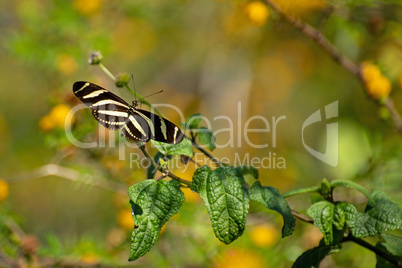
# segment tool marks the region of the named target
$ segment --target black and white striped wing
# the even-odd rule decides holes
[[[73,91],[76,96],[85,104],[92,110],[92,114],[98,122],[107,128],[112,130],[121,129],[126,122],[128,118],[128,113],[129,105],[122,99],[116,95],[101,87],[89,82],[79,81],[74,83],[73,87]]]
[[[133,110],[135,114],[133,117],[136,119],[140,117],[145,120],[148,126],[148,134],[149,138],[157,141],[171,144],[175,144],[180,143],[183,139],[184,135],[180,129],[174,124],[168,120],[155,114],[149,112],[144,110],[138,109]],[[132,115],[129,116],[130,122],[132,118]],[[138,122],[141,120],[137,120]]]
[[[139,115],[135,113],[136,114],[131,114],[129,115],[125,125],[123,127],[121,135],[126,137],[128,139],[136,141],[147,142],[149,141],[151,137],[150,132],[151,134],[150,128],[148,122],[144,118]]]

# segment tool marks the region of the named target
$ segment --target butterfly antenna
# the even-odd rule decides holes
[[[133,89],[136,94],[135,83],[134,78],[132,73],[131,75],[131,79],[133,84]],[[135,101],[137,102],[137,95],[135,94],[134,93],[135,97]]]
[[[161,91],[156,92],[141,98],[141,100],[142,100],[148,97],[158,94],[163,92],[163,90],[159,90]]]

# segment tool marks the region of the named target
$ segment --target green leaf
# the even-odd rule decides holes
[[[183,125],[183,128],[186,129],[198,129],[203,119],[203,115],[199,113],[197,113],[189,116],[186,121]]]
[[[399,229],[401,229],[402,225],[402,209],[398,204],[391,201],[389,196],[385,193],[380,191],[373,191],[372,196],[376,205],[374,206],[370,201],[366,207],[365,211],[369,217],[375,220],[375,228],[378,233]]]
[[[181,143],[175,144],[169,144],[152,140],[151,141],[158,150],[160,152],[164,155],[186,155],[190,157],[190,159],[193,155],[192,146],[191,141],[186,138],[184,138]]]
[[[335,205],[327,201],[322,201],[314,204],[307,210],[307,214],[311,217],[312,217],[314,221],[314,225],[317,226],[324,236],[324,240],[326,245],[329,245],[333,243],[333,227],[334,209]]]
[[[240,166],[236,168],[241,172],[243,176],[250,175],[254,177],[256,179],[260,178],[259,177],[258,169],[255,168],[251,166]]]
[[[200,127],[197,131],[197,136],[199,140],[199,143],[207,146],[211,151],[215,149],[215,139],[212,133],[208,128],[204,127]]]
[[[207,166],[203,166],[195,172],[193,179],[192,189],[199,192],[210,216],[212,226],[216,237],[225,244],[229,244],[242,235],[244,230],[249,206],[249,199],[244,180],[240,172],[235,168],[230,166],[218,168],[214,170],[210,170]]]
[[[200,193],[202,186],[206,181],[210,172],[213,171],[206,165],[204,165],[196,170],[193,175],[193,177],[191,185],[191,190],[195,192]]]
[[[372,197],[375,202],[375,207],[369,201],[365,212],[358,212],[355,206],[349,203],[343,202],[336,205],[343,210],[345,214],[345,220],[346,224],[353,236],[359,238],[369,236],[373,236],[377,234],[392,230],[400,229],[402,220],[401,217],[401,209],[398,204],[392,202],[386,194],[382,192],[373,192]]]
[[[260,182],[256,181],[251,187],[249,191],[250,191],[250,199],[259,202],[264,205],[267,209],[273,210],[281,214],[284,221],[284,225],[282,229],[282,237],[288,236],[288,235],[292,234],[295,228],[295,219],[292,214],[291,210],[288,204],[276,188],[271,187],[267,186],[261,186]]]
[[[368,201],[374,202],[373,198],[372,197],[366,189],[360,185],[356,183],[351,181],[341,180],[336,180],[331,182],[331,189],[333,189],[337,187],[345,187],[354,189],[361,192],[362,193],[370,200]]]
[[[343,229],[345,225],[345,215],[344,211],[340,208],[341,207],[335,206],[334,211],[333,223],[336,228],[336,229],[340,230],[344,230]]]
[[[375,220],[371,218],[365,213],[358,212],[354,205],[346,202],[342,202],[337,205],[337,207],[341,208],[344,212],[346,225],[351,232],[353,236],[358,238],[375,235],[377,232],[375,228]]]
[[[385,233],[380,235],[381,239],[381,242],[378,243],[380,243],[385,247],[388,252],[396,256],[398,256],[402,258],[402,238],[400,237]]]
[[[321,245],[317,247],[316,247],[305,252],[299,257],[298,258],[293,265],[292,268],[313,268],[318,268],[323,259],[328,255],[330,255],[332,251],[332,246],[325,245]]]
[[[381,237],[381,241],[376,244],[376,248],[380,249],[379,250],[384,252],[385,254],[392,255],[392,258],[397,262],[402,263],[402,238],[393,235],[387,234],[382,234]],[[376,268],[392,268],[397,267],[396,265],[389,261],[385,259],[378,254],[376,254],[377,261]]]
[[[175,214],[176,214],[184,201],[184,194],[180,189],[171,182],[151,180],[146,180],[129,187],[129,196],[132,204],[133,218],[135,224],[135,228],[132,233],[129,261],[135,260],[144,255],[149,251],[156,241],[163,225]]]

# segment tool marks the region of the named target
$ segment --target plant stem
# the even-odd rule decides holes
[[[342,242],[346,242],[350,241],[355,243],[371,251],[377,255],[401,268],[402,264],[399,260],[398,260],[392,255],[385,251],[378,248],[363,240],[359,238],[354,237],[352,234],[350,234],[342,240]],[[314,224],[314,223],[313,219],[292,209],[292,215],[298,219],[307,223]]]
[[[391,115],[393,121],[397,131],[400,132],[402,132],[402,119],[394,105],[394,103],[393,101],[389,96],[383,105],[390,111]]]
[[[70,180],[75,181],[100,188],[101,189],[125,195],[127,194],[126,186],[122,184],[109,180],[88,180],[77,171],[73,169],[59,165],[55,164],[48,164],[30,171],[19,173],[11,177],[9,180],[10,183],[14,183],[48,176],[56,176]]]
[[[206,156],[209,158],[216,164],[220,167],[224,166],[223,165],[220,161],[207,151],[203,148],[198,145],[193,139],[191,139],[185,135],[184,134],[184,138],[186,138],[191,141],[192,145],[193,146],[200,151]],[[192,135],[193,137],[193,134]]]
[[[116,79],[114,75],[101,63],[98,64],[98,65],[110,78],[114,81],[116,81]]]
[[[312,224],[314,224],[314,222],[312,218],[303,214],[300,213],[292,209],[291,208],[292,214],[293,216],[298,219],[305,222]]]
[[[320,187],[318,186],[313,186],[313,187],[298,189],[292,190],[281,195],[285,198],[287,198],[296,195],[306,193],[315,193],[319,191],[320,189]]]
[[[151,162],[160,172],[164,173],[166,171],[161,166],[156,163],[146,150],[144,145],[139,146],[145,157],[149,159]],[[168,176],[173,179],[180,182],[181,183],[186,185],[189,186],[191,185],[191,182],[183,179],[168,171],[167,177]]]
[[[153,108],[151,104],[147,101],[144,99],[127,84],[125,84],[125,88],[127,89],[139,99],[142,100],[139,102],[143,103],[152,109],[152,111],[161,116],[163,115],[157,110],[158,109]],[[106,66],[101,63],[98,64],[98,66],[115,82],[116,82],[116,78],[106,67]]]
[[[343,241],[348,242],[346,241],[351,241],[373,252],[377,255],[386,260],[396,265],[396,266],[400,267],[402,266],[402,262],[398,261],[394,256],[383,250],[382,250],[359,238],[357,238],[349,234]]]

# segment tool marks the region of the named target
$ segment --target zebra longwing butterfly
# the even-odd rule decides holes
[[[116,95],[101,87],[92,83],[83,81],[74,82],[73,89],[73,93],[85,104],[91,109],[93,115],[97,121],[108,129],[115,130],[122,128],[121,135],[131,140],[145,142],[151,139],[161,142],[172,144],[176,144],[182,141],[184,136],[181,130],[174,124],[168,120],[155,114],[145,110],[137,109],[138,101],[133,101],[131,105]]]

